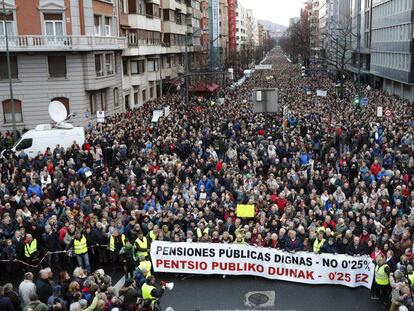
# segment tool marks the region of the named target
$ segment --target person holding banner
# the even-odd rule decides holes
[[[284,246],[285,251],[292,253],[294,253],[298,251],[302,251],[303,249],[303,243],[301,239],[297,237],[297,235],[296,231],[292,230],[291,229],[288,233],[288,236],[285,243],[285,248]]]

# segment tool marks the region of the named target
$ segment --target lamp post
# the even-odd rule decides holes
[[[361,98],[361,0],[358,0],[357,11],[358,9],[357,16],[357,41],[358,59],[358,63],[357,84],[357,95],[358,97],[356,106],[358,110],[360,108]]]
[[[17,140],[17,132],[16,125],[15,112],[14,101],[13,90],[11,72],[10,56],[8,40],[8,34],[6,24],[6,17],[5,0],[3,0],[2,3],[3,19],[5,35],[6,49],[6,56],[8,75],[9,90],[12,114],[13,139],[14,142],[18,141]]]

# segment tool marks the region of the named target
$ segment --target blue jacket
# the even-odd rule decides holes
[[[211,180],[207,178],[205,182],[204,182],[202,178],[201,178],[197,186],[197,191],[199,195],[201,186],[204,186],[204,188],[207,194],[208,195],[210,196],[212,192],[213,186],[213,184]]]
[[[31,195],[34,194],[38,197],[41,197],[42,193],[42,190],[39,184],[30,184],[28,188],[28,192],[29,196],[33,196]]]

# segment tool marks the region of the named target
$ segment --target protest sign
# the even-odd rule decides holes
[[[254,205],[250,204],[245,204],[247,205],[241,204],[237,204],[236,211],[236,213],[237,217],[244,218],[253,218],[255,213],[254,209]]]
[[[369,256],[352,257],[347,255],[317,254],[304,252],[290,253],[275,249],[238,244],[202,243],[190,243],[184,242],[176,243],[160,241],[153,241],[151,245],[151,259],[155,272],[203,274],[248,275],[280,280],[310,284],[321,284],[342,285],[350,287],[362,287],[371,288],[374,272],[374,265]]]

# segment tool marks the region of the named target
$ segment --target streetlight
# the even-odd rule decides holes
[[[357,11],[358,9],[357,16],[357,40],[358,60],[358,64],[357,85],[357,95],[358,97],[356,105],[357,109],[361,108],[360,107],[361,97],[361,0],[358,0]]]
[[[13,138],[14,142],[18,141],[17,140],[17,133],[16,124],[15,113],[14,100],[12,83],[11,72],[10,56],[8,40],[8,33],[6,25],[6,17],[5,0],[3,0],[2,3],[3,19],[5,36],[6,48],[6,57],[8,73],[9,90],[10,96],[12,115]]]

